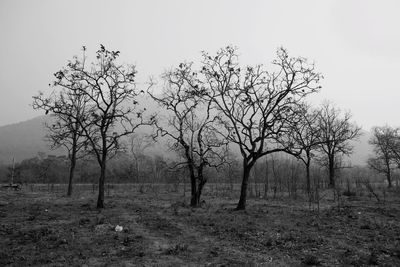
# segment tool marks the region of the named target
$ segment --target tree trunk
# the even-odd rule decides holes
[[[310,173],[310,165],[308,162],[306,165],[306,180],[307,186],[306,184],[307,188],[307,194],[310,194],[311,192],[311,188]]]
[[[260,197],[259,196],[259,190],[258,186],[257,173],[258,173],[257,169],[257,165],[255,164],[253,168],[254,184],[254,193],[256,198]]]
[[[77,141],[77,137],[75,136],[74,136],[71,150],[72,149],[70,157],[70,162],[69,179],[67,195],[69,198],[72,194],[72,183],[74,175],[75,166],[76,166]]]
[[[203,177],[202,179],[201,177],[201,180],[198,186],[197,195],[197,205],[200,205],[200,203],[202,191],[206,182]]]
[[[388,188],[391,188],[392,186],[392,182],[391,175],[390,171],[388,172],[387,173],[387,178],[388,184]]]
[[[334,159],[330,157],[329,158],[329,164],[328,162],[329,168],[329,187],[334,188],[335,186],[335,172]]]
[[[106,156],[103,156],[102,161],[100,165],[101,169],[99,181],[99,190],[97,204],[97,208],[99,209],[103,209],[104,207],[104,187],[105,181],[106,163]]]
[[[248,181],[251,169],[252,166],[251,166],[245,162],[243,164],[243,172],[241,188],[240,198],[236,208],[236,210],[245,210],[246,206],[247,192]]]
[[[72,186],[74,174],[74,172],[76,164],[76,158],[72,159],[71,158],[69,177],[69,181],[67,195],[69,198],[72,194]]]
[[[191,203],[191,207],[196,207],[200,206],[200,202],[201,198],[202,190],[206,182],[206,181],[203,177],[199,177],[199,181],[200,181],[198,185],[197,184],[197,189],[195,193],[196,194],[192,196]]]
[[[190,180],[191,178],[191,199],[190,206],[192,207],[196,207],[198,205],[197,200],[197,189],[196,178],[194,174],[191,169]]]

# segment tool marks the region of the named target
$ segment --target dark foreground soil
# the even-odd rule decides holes
[[[272,266],[400,266],[400,206],[397,200],[380,204],[368,199],[346,200],[340,208],[333,202],[324,202],[319,212],[309,210],[306,202],[289,200],[250,200],[247,211],[233,211],[235,199],[206,196],[206,204],[193,210],[184,203],[188,201],[177,194],[142,194],[125,192],[113,194],[106,199],[106,209],[100,211],[95,208],[96,196],[89,191],[70,198],[54,193],[0,191],[0,266]],[[117,225],[123,226],[122,232],[114,231]]]

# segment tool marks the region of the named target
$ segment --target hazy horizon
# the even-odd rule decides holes
[[[211,53],[226,45],[238,46],[241,64],[270,64],[278,46],[286,47],[292,56],[302,56],[315,61],[317,70],[324,75],[321,92],[308,99],[316,106],[324,99],[332,100],[340,109],[352,111],[354,121],[368,131],[372,126],[387,124],[395,126],[400,125],[397,115],[400,109],[395,100],[400,99],[400,92],[389,78],[397,76],[397,64],[400,60],[400,33],[397,28],[400,23],[400,19],[397,15],[400,5],[397,1],[239,1],[83,1],[16,1],[2,0],[0,4],[0,28],[2,35],[0,46],[0,89],[3,94],[0,104],[0,126],[24,121],[43,114],[31,108],[32,97],[39,91],[49,91],[48,86],[53,80],[53,73],[62,68],[73,55],[78,55],[83,44],[87,47],[89,58],[102,43],[108,48],[121,51],[121,61],[136,64],[139,72],[138,81],[140,87],[150,75],[157,77],[166,69],[176,65],[182,61],[199,61],[202,49]]]

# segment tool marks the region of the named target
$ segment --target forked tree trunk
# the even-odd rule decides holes
[[[192,199],[194,199],[194,201],[190,203],[192,207],[196,207],[200,206],[201,201],[201,197],[202,191],[206,182],[206,181],[202,175],[199,178],[198,176],[199,184],[198,183],[197,188],[196,192],[194,196],[192,196]]]
[[[206,179],[204,179],[203,175],[201,170],[198,171],[200,172],[197,177],[195,176],[194,171],[191,175],[191,199],[190,206],[193,207],[198,207],[200,204],[201,197],[202,191],[206,182]]]
[[[200,188],[198,188],[195,193],[195,194],[191,196],[191,205],[189,206],[194,207],[198,207],[200,204],[201,192]]]

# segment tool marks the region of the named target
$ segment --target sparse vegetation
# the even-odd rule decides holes
[[[0,242],[1,250],[0,265],[26,266],[61,265],[118,265],[175,266],[179,265],[212,266],[228,265],[239,266],[247,265],[260,266],[340,266],[377,264],[381,266],[399,266],[400,260],[398,234],[400,230],[398,222],[400,218],[399,198],[397,193],[389,191],[385,205],[370,200],[365,189],[357,192],[357,199],[345,197],[343,204],[340,208],[328,198],[321,200],[319,212],[309,210],[306,196],[293,200],[287,197],[266,200],[257,198],[249,198],[247,211],[234,211],[236,196],[241,188],[236,183],[232,197],[220,196],[220,192],[206,188],[203,198],[207,204],[195,209],[187,204],[191,196],[182,197],[183,185],[178,192],[172,192],[164,185],[160,185],[157,195],[147,188],[145,194],[138,194],[139,186],[115,185],[109,194],[107,208],[100,211],[96,209],[96,192],[92,192],[90,187],[76,184],[73,197],[64,197],[62,186],[52,192],[47,192],[47,186],[35,187],[33,192],[27,185],[20,191],[0,191]],[[119,232],[114,230],[118,224],[124,229]]]
[[[308,95],[319,91],[322,75],[316,71],[314,65],[301,57],[290,57],[285,49],[279,48],[269,72],[263,65],[243,66],[239,63],[237,48],[230,46],[221,49],[214,55],[203,51],[200,63],[183,63],[163,74],[163,86],[152,82],[147,91],[136,89],[136,66],[118,64],[119,51],[109,51],[102,44],[92,65],[88,66],[85,46],[81,58],[75,57],[61,70],[55,73],[54,92],[48,96],[42,93],[34,97],[34,107],[52,115],[55,124],[47,125],[51,147],[66,146],[68,156],[54,156],[40,153],[13,166],[0,165],[0,182],[8,183],[11,169],[12,184],[18,184],[18,191],[9,186],[0,187],[0,265],[73,266],[77,265],[218,266],[296,266],[373,265],[400,266],[399,238],[400,228],[399,184],[400,140],[398,129],[388,126],[375,128],[370,143],[375,146],[374,154],[368,161],[369,167],[347,165],[345,157],[353,152],[352,144],[361,134],[361,129],[352,119],[351,112],[342,113],[332,102],[326,102],[318,109],[304,102]],[[163,109],[156,115],[142,103],[144,94]],[[146,152],[159,145],[164,136],[168,139],[166,155]],[[147,125],[149,129],[144,135],[136,130]],[[67,199],[62,193],[68,181]],[[104,196],[109,199],[105,210]]]

